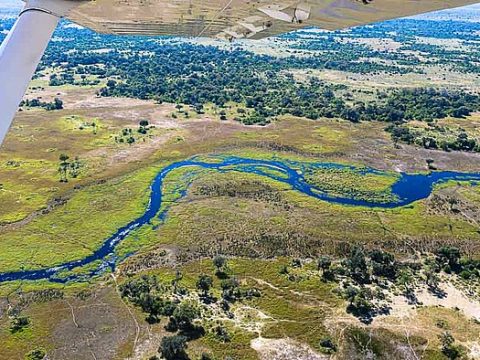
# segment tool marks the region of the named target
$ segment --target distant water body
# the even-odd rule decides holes
[[[0,282],[20,280],[39,280],[44,279],[62,283],[96,275],[109,268],[113,270],[119,259],[115,255],[115,249],[133,230],[150,223],[155,217],[163,219],[167,214],[168,208],[162,210],[162,201],[165,195],[163,191],[164,180],[172,171],[185,168],[198,169],[207,169],[222,172],[229,172],[233,171],[256,174],[289,185],[292,189],[310,197],[323,201],[350,206],[357,206],[373,208],[395,208],[405,206],[419,200],[427,198],[432,192],[434,185],[451,180],[458,181],[471,181],[476,185],[480,185],[480,173],[466,173],[450,171],[435,172],[427,174],[413,174],[401,173],[398,179],[391,188],[391,193],[397,200],[390,202],[377,202],[347,197],[332,196],[307,182],[301,169],[329,168],[342,169],[356,169],[352,166],[330,163],[311,163],[287,162],[276,160],[261,160],[229,156],[219,158],[213,158],[209,161],[202,161],[194,158],[170,164],[158,172],[151,185],[150,201],[143,215],[120,228],[111,236],[106,239],[101,247],[85,258],[61,264],[55,267],[35,270],[23,270],[5,273],[0,273]],[[98,261],[102,262],[87,274],[62,276],[69,271]],[[371,173],[383,174],[383,172],[367,168],[360,171],[366,174]],[[185,195],[184,191],[181,196]]]

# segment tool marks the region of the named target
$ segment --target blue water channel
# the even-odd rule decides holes
[[[450,171],[442,171],[425,174],[414,174],[400,173],[398,179],[391,188],[391,192],[395,201],[387,202],[377,202],[358,199],[350,197],[339,197],[333,196],[310,184],[305,179],[305,171],[320,168],[358,169],[352,166],[330,163],[308,163],[290,162],[275,160],[262,160],[228,156],[205,161],[194,158],[173,163],[163,168],[155,177],[151,185],[150,201],[143,215],[120,228],[111,236],[104,241],[102,246],[85,258],[61,264],[55,267],[35,270],[22,270],[4,273],[0,273],[0,282],[20,280],[38,280],[45,279],[56,282],[65,282],[96,275],[107,269],[113,270],[119,259],[115,255],[115,249],[132,231],[146,224],[150,224],[155,217],[163,219],[167,214],[168,208],[162,207],[164,181],[168,174],[177,169],[185,168],[214,170],[222,172],[229,172],[233,171],[257,174],[287,184],[294,190],[316,199],[332,203],[373,208],[394,208],[404,206],[428,197],[431,193],[435,184],[452,180],[457,181],[471,181],[475,185],[480,184],[480,173],[465,173]],[[102,262],[87,274],[63,276],[66,272],[100,261]],[[358,175],[370,173],[385,174],[380,171],[368,168],[362,168]],[[182,191],[181,196],[185,195],[187,191]]]

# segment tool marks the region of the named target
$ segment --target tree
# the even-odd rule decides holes
[[[54,108],[55,110],[59,110],[63,109],[63,101],[61,99],[57,98],[55,98],[54,101]]]
[[[218,255],[219,256],[215,256],[213,260],[213,264],[218,270],[223,269],[224,266],[226,266],[226,259],[224,256]]]
[[[337,351],[337,347],[333,341],[329,338],[324,338],[320,340],[319,345],[322,350],[322,352],[328,354],[332,354]]]
[[[110,79],[110,80],[107,81],[107,87],[111,89],[114,89],[116,85],[117,84],[115,80]]]
[[[318,259],[317,266],[318,270],[322,269],[324,271],[329,269],[332,263],[332,261],[330,257],[328,256],[322,256]]]
[[[59,160],[62,162],[66,162],[69,158],[69,156],[65,154],[62,153],[59,157]]]
[[[216,338],[225,343],[229,342],[231,341],[231,337],[226,328],[222,326],[217,326],[214,331]]]
[[[68,167],[69,169],[69,164],[68,159],[69,161],[69,156],[65,154],[61,153],[59,157],[60,162],[58,172],[59,170],[60,176],[60,182],[68,182],[67,173]]]
[[[241,292],[239,288],[239,284],[238,280],[234,277],[228,279],[222,280],[221,284],[222,290],[222,298],[228,301],[233,302],[240,298],[241,296]]]
[[[186,353],[187,345],[187,337],[180,335],[175,335],[169,336],[163,338],[161,342],[160,348],[158,350],[162,357],[168,360],[178,360],[189,359]]]
[[[429,267],[425,269],[425,280],[427,285],[431,290],[436,291],[439,289],[440,278],[439,277],[433,268]]]
[[[176,294],[178,291],[178,286],[179,282],[183,279],[183,275],[180,270],[177,269],[176,271],[175,278],[172,280],[173,292],[174,293]]]
[[[210,289],[211,288],[213,284],[213,280],[210,276],[202,274],[203,275],[200,275],[198,280],[196,284],[198,290],[202,291],[204,297],[208,297]]]
[[[349,301],[349,306],[348,304],[347,310],[358,316],[362,318],[367,318],[367,319],[371,317],[371,313],[374,308],[372,301],[374,297],[373,293],[370,288],[368,288],[363,286],[359,287],[349,286],[344,290],[344,298]]]
[[[228,277],[226,273],[227,267],[227,260],[224,256],[218,255],[213,258],[213,265],[214,265],[216,269],[215,274],[218,278],[224,278]]]
[[[347,260],[347,265],[349,268],[351,277],[359,283],[364,284],[369,281],[369,276],[367,264],[364,251],[362,247],[355,246],[352,250],[348,259]]]
[[[73,178],[77,178],[81,167],[81,163],[78,157],[75,157],[74,161],[72,161],[69,165],[69,175]]]
[[[189,331],[193,329],[193,321],[199,317],[200,315],[198,308],[192,304],[188,302],[183,302],[175,308],[174,313],[173,311],[172,317],[178,329],[185,331]]]
[[[373,250],[369,255],[371,260],[372,266],[372,271],[374,275],[384,277],[394,281],[397,275],[398,266],[393,255],[389,253],[385,252],[381,250]]]
[[[10,331],[12,333],[16,333],[21,331],[28,327],[30,323],[30,320],[25,316],[16,316],[11,320]]]
[[[447,272],[453,271],[457,272],[461,270],[460,263],[461,254],[459,249],[455,247],[443,246],[437,252],[437,261],[442,268]]]
[[[287,265],[281,265],[279,269],[279,274],[283,275],[287,275],[289,274],[289,270]]]
[[[332,261],[330,257],[328,256],[321,256],[318,260],[317,264],[317,268],[318,270],[322,269],[322,280],[325,281],[329,281],[334,280],[334,274],[332,270],[330,269],[331,267]]]
[[[144,293],[140,295],[138,302],[144,312],[148,313],[148,316],[146,320],[150,323],[155,323],[159,321],[159,317],[162,313],[163,303],[163,299],[149,293]]]
[[[405,268],[401,270],[397,279],[397,282],[402,288],[403,286],[404,294],[409,300],[414,301],[415,299],[415,295],[413,290],[414,280],[415,280],[411,271],[410,268]]]
[[[356,287],[349,285],[345,290],[343,296],[344,294],[344,298],[349,302],[349,306],[352,306],[355,299],[355,298],[359,292],[359,289]]]

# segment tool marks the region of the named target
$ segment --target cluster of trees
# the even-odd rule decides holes
[[[393,122],[402,122],[410,120],[430,121],[448,116],[464,117],[480,107],[479,96],[463,92],[451,92],[444,90],[428,89],[412,89],[398,90],[380,94],[378,100],[370,103],[356,102],[352,106],[334,94],[338,87],[328,85],[312,77],[307,83],[297,83],[290,74],[275,73],[270,70],[260,73],[253,68],[234,69],[224,63],[211,69],[207,65],[195,67],[190,74],[184,74],[180,77],[173,77],[154,66],[151,70],[136,70],[130,65],[127,71],[120,76],[127,81],[120,83],[115,83],[100,90],[101,96],[125,96],[154,99],[160,101],[185,103],[201,109],[202,104],[211,103],[223,108],[228,101],[245,104],[248,111],[241,109],[235,119],[247,124],[267,124],[272,117],[286,114],[313,119],[323,118],[341,118],[354,122],[371,120]],[[222,75],[216,72],[221,71]]]
[[[250,299],[254,297],[260,297],[261,295],[258,289],[254,288],[242,288],[237,278],[229,274],[229,270],[226,258],[222,256],[217,256],[212,260],[215,268],[215,276],[220,279],[221,297],[221,305],[224,310],[228,312],[230,308],[230,304],[243,299]],[[217,301],[217,299],[211,297],[210,291],[213,287],[214,280],[213,277],[207,274],[201,274],[197,282],[197,289],[199,290],[202,297],[206,302]],[[234,314],[228,314],[231,316]]]
[[[214,271],[213,276],[205,273],[199,275],[196,284],[199,301],[194,300],[192,293],[181,285],[182,275],[180,271],[176,271],[176,275],[169,286],[161,282],[155,275],[145,275],[138,278],[130,279],[119,286],[120,295],[130,302],[139,307],[147,314],[146,320],[151,323],[159,322],[162,317],[168,317],[168,322],[164,328],[173,334],[163,338],[158,351],[164,359],[171,360],[188,359],[186,352],[189,341],[205,335],[205,330],[202,324],[202,306],[213,304],[218,304],[220,309],[225,312],[227,317],[233,318],[234,314],[229,312],[232,303],[242,299],[250,299],[261,295],[257,289],[241,287],[239,281],[232,275],[227,263],[227,259],[221,256],[217,256],[213,259]],[[226,328],[221,325],[216,325],[211,330],[212,334],[218,341],[229,342],[231,337]],[[216,281],[220,281],[221,299],[217,298],[213,292]],[[205,353],[204,359],[209,358]]]
[[[147,134],[149,129],[150,129],[148,120],[142,120],[139,122],[139,126],[137,132],[141,134]]]
[[[116,143],[126,143],[130,145],[136,142],[135,133],[139,134],[140,135],[147,135],[149,131],[154,127],[150,125],[149,124],[148,120],[140,120],[139,125],[136,131],[134,129],[130,128],[126,128],[122,129],[121,133],[114,138]]]
[[[464,346],[456,344],[454,338],[449,331],[444,331],[439,337],[441,345],[441,351],[449,360],[453,360],[466,358],[467,350]]]
[[[27,353],[25,357],[26,360],[43,360],[45,359],[47,354],[44,348],[36,348]]]
[[[50,75],[49,80],[49,85],[52,86],[59,86],[67,84],[74,84],[74,73],[72,72],[64,72],[60,74],[54,74]]]
[[[480,260],[472,259],[463,257],[461,252],[458,248],[450,246],[443,246],[435,253],[435,261],[432,267],[435,272],[443,271],[447,273],[451,273],[459,275],[462,278],[466,280],[472,279],[480,279]]]
[[[441,295],[440,281],[442,272],[449,274],[455,274],[466,280],[480,279],[480,261],[463,257],[459,249],[455,247],[444,246],[438,249],[433,256],[427,257],[421,262],[402,262],[397,260],[393,254],[377,249],[369,251],[359,246],[353,246],[347,257],[339,261],[334,261],[328,256],[321,256],[317,262],[317,268],[321,275],[322,281],[328,282],[332,281],[341,283],[336,292],[348,302],[347,310],[363,321],[369,323],[376,314],[388,312],[388,304],[383,290],[393,286],[401,290],[406,299],[412,303],[416,303],[415,289],[418,284],[425,284],[433,294]],[[295,280],[288,266],[282,266],[279,272]],[[298,259],[294,259],[289,267],[302,267],[302,262]]]
[[[397,68],[387,69],[383,64],[358,61],[359,56],[371,57],[373,50],[365,46],[336,40],[340,37],[369,37],[368,33],[377,34],[378,28],[368,29],[355,29],[352,34],[330,34],[327,40],[322,37],[300,42],[301,47],[319,45],[317,57],[294,56],[279,58],[256,55],[236,47],[231,50],[223,50],[213,47],[181,43],[160,43],[149,39],[133,42],[128,38],[122,40],[95,36],[88,44],[66,51],[67,43],[62,46],[55,44],[48,50],[44,60],[44,66],[58,66],[66,71],[60,76],[52,76],[51,81],[56,82],[72,81],[73,73],[86,74],[94,73],[101,78],[109,78],[107,85],[98,92],[102,96],[124,96],[176,103],[188,104],[201,111],[204,104],[213,103],[221,107],[229,101],[246,104],[248,111],[238,114],[237,119],[247,124],[267,124],[269,119],[278,115],[287,114],[315,119],[322,117],[336,117],[354,121],[365,120],[400,121],[412,119],[429,120],[450,115],[458,117],[468,115],[478,104],[478,97],[462,93],[456,94],[428,89],[396,91],[370,104],[358,103],[348,105],[334,94],[335,88],[315,80],[298,84],[286,70],[295,69],[316,69],[325,68],[365,73],[414,71],[414,69]],[[89,48],[100,45],[111,50],[107,52],[88,52]],[[89,38],[93,35],[84,31],[83,36]],[[384,56],[400,56],[388,53]],[[297,36],[290,34],[285,38]]]
[[[60,98],[55,98],[53,102],[44,102],[37,98],[30,100],[28,99],[22,100],[19,106],[22,107],[40,107],[45,109],[48,111],[59,110],[63,109],[63,102]]]
[[[187,291],[178,284],[182,277],[181,273],[177,272],[176,278],[172,282],[172,290],[167,286],[159,282],[157,277],[153,275],[145,275],[139,278],[129,280],[119,286],[121,296],[126,298],[132,303],[140,307],[142,311],[148,314],[146,320],[150,323],[154,323],[159,322],[162,316],[168,317],[169,321],[165,327],[166,330],[175,334],[163,338],[159,348],[159,352],[165,360],[177,360],[188,359],[186,352],[189,340],[197,338],[204,335],[204,330],[202,326],[196,324],[196,320],[200,318],[201,313],[196,303],[187,300],[183,301],[178,298],[172,297],[170,291],[177,295],[186,294]]]
[[[239,113],[236,118],[246,124],[266,124],[271,117],[286,114],[314,119],[322,117],[333,118],[341,118],[355,122],[362,120],[372,120],[394,122],[408,121],[413,119],[428,121],[448,116],[464,117],[480,107],[479,96],[463,92],[452,92],[427,88],[398,90],[379,94],[378,100],[370,103],[357,102],[348,106],[345,101],[334,94],[337,88],[312,78],[306,83],[298,83],[289,73],[275,72],[276,62],[267,66],[268,62],[263,59],[260,68],[252,61],[256,56],[247,56],[241,51],[226,57],[222,52],[218,53],[208,49],[204,55],[209,55],[208,62],[202,55],[190,55],[182,59],[187,63],[182,67],[178,67],[180,60],[176,54],[170,54],[161,62],[140,58],[129,61],[125,66],[121,62],[116,70],[121,82],[111,81],[98,93],[102,96],[125,96],[162,101],[188,104],[200,109],[204,104],[209,103],[222,107],[228,102],[244,103],[251,111]],[[219,58],[217,63],[211,62],[214,58]]]
[[[79,67],[77,70],[69,69],[60,73],[56,73],[49,76],[49,86],[60,86],[68,84],[73,85],[82,86],[93,85],[97,85],[101,83],[100,77],[97,79],[89,79],[87,74],[94,75],[95,73],[95,67],[91,67],[87,73],[84,67]],[[80,74],[80,81],[75,81],[75,74]]]
[[[429,149],[440,149],[446,151],[455,151],[480,152],[480,141],[475,138],[470,137],[465,131],[461,131],[455,136],[448,137],[446,136],[442,136],[445,131],[443,128],[434,127],[431,132],[427,133],[425,131],[413,129],[408,126],[408,124],[392,124],[385,129],[390,133],[394,142],[403,142],[409,144],[414,144]]]
[[[59,163],[58,172],[60,176],[60,182],[68,182],[68,178],[77,178],[79,174],[82,164],[79,158],[75,157],[72,161],[67,154],[60,154],[59,159]]]
[[[478,95],[465,92],[457,91],[440,90],[432,88],[418,88],[416,89],[408,89],[394,90],[388,93],[379,93],[379,102],[375,102],[366,105],[361,103],[357,105],[362,120],[373,120],[389,122],[399,122],[413,120],[427,121],[428,122],[450,116],[457,118],[464,118],[480,108],[480,98]]]
[[[11,320],[10,327],[9,329],[12,334],[23,331],[25,329],[30,325],[30,321],[28,317],[26,316],[14,315]]]
[[[128,280],[119,287],[121,295],[126,298],[132,303],[140,307],[142,311],[148,314],[147,319],[148,322],[153,323],[158,322],[161,316],[172,316],[177,304],[169,299],[166,298],[167,288],[159,282],[157,276],[143,276],[139,278]]]

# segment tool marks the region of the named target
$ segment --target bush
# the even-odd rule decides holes
[[[225,327],[221,326],[217,326],[214,331],[216,338],[225,343],[231,341],[231,337]]]
[[[320,340],[319,345],[322,352],[327,354],[331,354],[335,352],[336,352],[337,348],[336,346],[330,338],[325,338]]]
[[[41,360],[45,359],[46,355],[46,351],[45,350],[41,348],[36,348],[38,349],[35,349],[26,354],[25,359],[28,360]]]
[[[16,316],[11,320],[10,331],[12,333],[16,333],[21,331],[25,329],[30,323],[28,317],[22,316]]]

